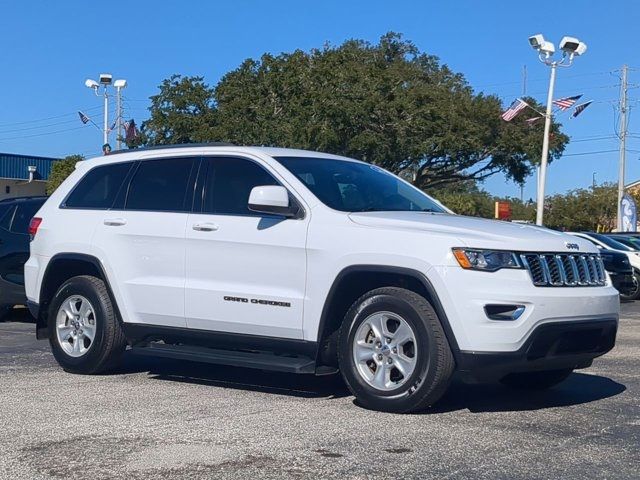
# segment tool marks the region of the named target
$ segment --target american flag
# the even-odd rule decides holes
[[[125,140],[126,142],[130,142],[134,140],[139,134],[139,132],[133,119],[129,120],[131,121],[125,122]]]
[[[79,111],[78,110],[78,114],[83,124],[87,124],[90,120],[85,114]]]
[[[571,118],[575,118],[576,117],[586,109],[593,101],[589,101],[584,103],[577,106],[576,107],[572,115],[571,114]]]
[[[583,95],[576,95],[576,96],[561,98],[562,99],[553,100],[553,104],[559,108],[560,110],[564,111],[572,107],[582,96]]]
[[[506,121],[510,121],[522,110],[529,105],[521,99],[518,98],[513,102],[507,110],[502,113],[501,118]]]

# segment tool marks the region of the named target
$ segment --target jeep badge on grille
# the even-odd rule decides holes
[[[579,250],[579,245],[575,243],[564,242],[567,249],[572,250]]]

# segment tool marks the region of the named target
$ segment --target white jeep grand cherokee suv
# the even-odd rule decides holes
[[[290,149],[239,147],[217,144],[134,150],[80,162],[67,180],[57,189],[31,222],[31,255],[25,267],[26,291],[32,313],[37,317],[37,338],[48,338],[57,361],[68,372],[91,374],[111,369],[127,346],[141,353],[286,372],[324,374],[340,370],[347,385],[363,406],[386,411],[407,412],[431,406],[444,392],[454,371],[475,381],[499,380],[514,387],[545,388],[564,380],[574,369],[585,367],[614,346],[619,310],[618,293],[611,285],[595,247],[587,241],[543,228],[455,215],[421,191],[377,166],[338,156]]]

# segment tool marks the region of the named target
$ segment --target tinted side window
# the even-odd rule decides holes
[[[0,224],[2,220],[7,212],[14,207],[14,205],[7,203],[4,203],[0,204]]]
[[[251,161],[237,158],[217,158],[208,160],[209,164],[207,178],[205,184],[205,194],[203,208],[203,213],[227,214],[232,215],[260,215],[249,210],[247,204],[252,187],[264,185],[280,185],[264,168]]]
[[[64,204],[64,207],[73,208],[110,209],[114,200],[124,181],[127,174],[132,166],[133,162],[126,162],[99,166],[89,171],[80,181],[71,193]]]
[[[190,211],[191,206],[187,205],[188,189],[192,169],[196,160],[192,158],[171,158],[163,159],[142,161],[134,175],[129,187],[125,208],[131,210],[160,211],[175,211],[179,212]]]
[[[15,233],[26,234],[28,233],[28,227],[31,220],[44,202],[26,202],[18,204],[17,209],[12,222],[10,230]]]
[[[11,225],[14,215],[16,208],[15,204],[3,209],[2,209],[0,221],[0,227],[6,230],[10,230]]]

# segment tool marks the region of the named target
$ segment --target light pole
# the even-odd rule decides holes
[[[538,34],[529,38],[530,45],[538,52],[540,61],[551,68],[546,110],[542,153],[538,180],[537,197],[536,224],[541,226],[543,222],[546,175],[548,161],[549,147],[549,137],[552,117],[553,93],[555,85],[556,73],[558,67],[569,67],[573,62],[574,57],[584,54],[587,49],[586,44],[573,37],[563,37],[560,43],[560,48],[563,53],[561,59],[555,60],[551,58],[555,52],[555,46],[550,42],[545,40],[542,34]]]
[[[109,135],[110,131],[109,126],[109,113],[108,109],[109,97],[108,87],[112,84],[112,75],[104,73],[99,75],[99,82],[88,78],[85,82],[85,86],[93,90],[96,96],[103,96],[103,107],[104,111],[103,124],[103,145],[109,144]],[[118,127],[118,149],[121,145],[120,139],[121,113],[121,89],[127,86],[126,80],[115,80],[114,87],[116,88],[117,98],[117,114],[118,116],[116,120]],[[101,95],[100,90],[101,85],[103,90]]]

